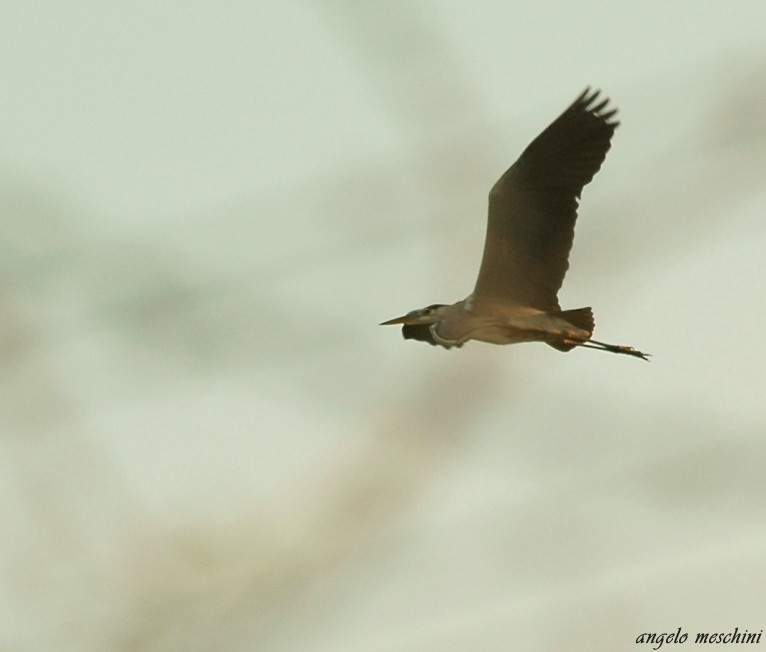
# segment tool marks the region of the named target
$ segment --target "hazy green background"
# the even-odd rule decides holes
[[[766,624],[766,341],[766,219],[766,5],[760,0],[459,2],[138,2],[5,2],[0,5],[0,572],[0,651],[7,652],[307,651],[315,652],[632,651],[641,632],[761,630]],[[581,350],[564,356],[541,344],[501,348],[474,343],[451,353],[407,341],[376,323],[428,303],[457,301],[471,291],[482,249],[487,190],[530,140],[588,84],[605,89],[623,119],[604,168],[584,195],[572,264],[561,298],[564,307],[594,306],[598,337],[652,352],[652,364]]]

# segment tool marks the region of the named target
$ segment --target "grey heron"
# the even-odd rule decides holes
[[[503,174],[490,191],[487,230],[483,256],[475,288],[467,298],[450,305],[434,304],[385,322],[381,325],[401,324],[404,338],[423,341],[446,348],[459,347],[471,339],[500,345],[539,340],[562,352],[582,347],[629,355],[648,360],[648,355],[628,346],[609,344],[591,339],[595,324],[591,307],[561,311],[557,295],[569,266],[568,257],[572,246],[579,199],[584,186],[589,183],[600,168],[610,147],[610,140],[619,122],[613,118],[618,110],[608,107],[609,99],[600,99],[598,90],[587,89],[526,148],[516,162]]]

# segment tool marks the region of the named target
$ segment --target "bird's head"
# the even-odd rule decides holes
[[[451,346],[436,341],[431,330],[431,324],[434,324],[441,319],[445,309],[449,307],[441,303],[434,303],[433,305],[409,312],[403,317],[399,317],[382,322],[381,326],[392,326],[395,324],[402,324],[402,335],[405,340],[417,340],[421,342],[427,342],[433,346],[442,346],[447,350]]]
[[[383,322],[381,325],[402,325],[402,334],[405,339],[411,339],[427,342],[432,345],[438,345],[431,332],[430,325],[436,322],[441,318],[443,311],[447,306],[443,304],[434,304],[425,308],[412,311],[403,316]]]
[[[432,324],[441,319],[442,309],[446,307],[444,304],[434,304],[425,308],[414,310],[401,317],[399,317],[383,322],[379,325],[413,325]]]

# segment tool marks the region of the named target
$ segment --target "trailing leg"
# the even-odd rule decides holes
[[[590,339],[588,340],[579,341],[572,339],[568,339],[563,342],[568,345],[605,351],[618,354],[624,354],[640,358],[649,362],[650,355],[637,350],[632,347],[621,345],[614,345]]]

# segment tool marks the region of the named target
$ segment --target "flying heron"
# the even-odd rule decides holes
[[[648,359],[648,355],[628,346],[608,344],[591,339],[595,323],[591,307],[562,311],[556,298],[569,265],[568,257],[573,242],[578,203],[583,187],[590,182],[601,166],[610,147],[610,140],[619,122],[613,118],[618,110],[606,108],[610,99],[599,100],[599,91],[586,90],[526,148],[516,162],[503,174],[490,191],[487,231],[483,257],[474,291],[465,299],[450,305],[434,304],[385,322],[381,325],[401,324],[404,338],[423,341],[446,348],[459,347],[471,339],[496,344],[541,341],[564,353],[581,346]]]

